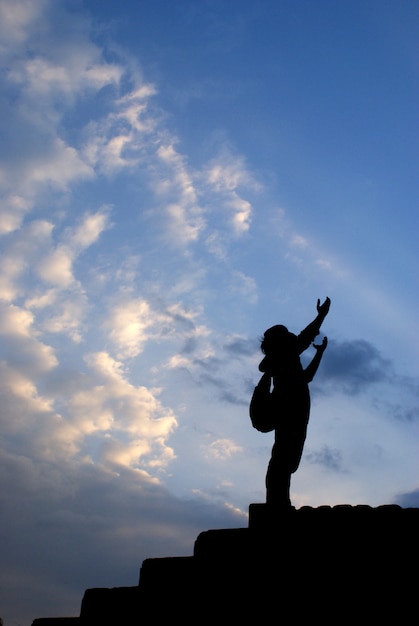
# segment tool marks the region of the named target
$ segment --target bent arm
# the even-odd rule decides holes
[[[312,360],[304,371],[305,379],[307,383],[312,381],[316,373],[322,358],[324,352],[327,346],[327,337],[324,337],[322,344],[318,345],[313,344],[316,350],[316,354],[314,356]]]
[[[306,350],[316,337],[319,333],[321,325],[325,318],[328,313],[330,306],[330,298],[327,297],[324,302],[324,303],[320,305],[320,300],[317,300],[317,309],[318,313],[316,317],[305,329],[301,331],[297,337],[298,341],[298,348],[299,354]]]

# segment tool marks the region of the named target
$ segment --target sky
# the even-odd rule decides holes
[[[265,502],[264,479],[274,435],[253,430],[248,413],[249,398],[259,379],[260,339],[267,327],[280,323],[296,334],[315,317],[317,299],[331,298],[331,310],[321,329],[329,343],[311,389],[312,409],[303,458],[290,487],[294,507],[347,504],[419,506],[417,117],[418,5],[412,0],[297,0],[125,0],[0,0],[0,247],[0,407],[1,578],[0,614],[6,626],[29,626],[35,617],[78,616],[85,588],[137,585],[141,562],[148,557],[191,555],[197,534],[212,528],[247,527],[249,503]],[[311,346],[301,358],[305,364],[315,353]]]

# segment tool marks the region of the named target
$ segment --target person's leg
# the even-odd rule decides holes
[[[273,448],[271,458],[269,462],[266,477],[266,501],[268,505],[279,509],[291,507],[290,492],[290,487],[291,473],[287,465],[285,458],[281,458],[281,454],[276,443]]]

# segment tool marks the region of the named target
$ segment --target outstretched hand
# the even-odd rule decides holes
[[[328,341],[327,337],[325,336],[321,344],[314,344],[313,342],[313,346],[317,351],[318,352],[323,353],[327,347]]]
[[[321,304],[320,303],[320,299],[317,300],[317,309],[318,313],[324,317],[326,316],[329,311],[330,305],[331,302],[329,297],[326,297],[325,301]]]

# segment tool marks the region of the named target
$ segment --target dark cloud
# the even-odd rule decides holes
[[[400,494],[396,497],[396,503],[404,508],[419,508],[419,488],[411,492]]]
[[[255,340],[251,340],[239,337],[237,337],[230,340],[225,344],[224,349],[229,355],[234,356],[240,357],[245,356],[253,356],[257,350],[258,346],[257,342]]]
[[[391,379],[391,362],[383,357],[378,350],[367,340],[357,340],[340,342],[329,339],[328,347],[316,378],[316,382],[321,383],[350,394],[358,393],[366,389],[372,384],[379,383]]]
[[[342,456],[339,450],[331,448],[326,445],[319,451],[308,452],[306,456],[307,459],[310,463],[322,465],[328,469],[336,472],[340,472],[344,471],[342,465]]]
[[[118,473],[90,464],[57,466],[46,462],[37,464],[28,459],[0,452],[0,500],[2,504],[2,526],[0,536],[2,547],[2,567],[0,590],[0,605],[5,623],[30,624],[35,617],[58,615],[78,615],[84,589],[90,587],[111,587],[137,584],[141,563],[145,558],[154,557],[192,555],[194,540],[199,533],[210,528],[222,528],[246,526],[246,518],[220,505],[214,505],[198,498],[182,500],[173,496],[164,488],[140,472],[118,468]]]
[[[248,404],[259,374],[256,370],[256,381],[251,381],[248,376],[249,368],[249,357],[253,357],[257,349],[257,342],[239,337],[235,337],[225,343],[217,352],[217,356],[211,355],[204,358],[200,357],[200,344],[194,337],[184,343],[181,353],[190,356],[190,365],[181,366],[192,378],[195,384],[201,388],[210,386],[215,389],[215,395],[223,403],[243,406]]]
[[[419,421],[419,410],[418,406],[408,406],[408,404],[403,405],[399,403],[396,404],[391,402],[377,402],[376,405],[384,412],[391,417],[401,422],[408,423]]]
[[[228,385],[220,386],[220,383],[218,383],[219,392],[219,396],[222,401],[230,404],[242,406],[247,406],[249,403],[249,399],[245,398],[242,394],[238,394],[231,390]]]

